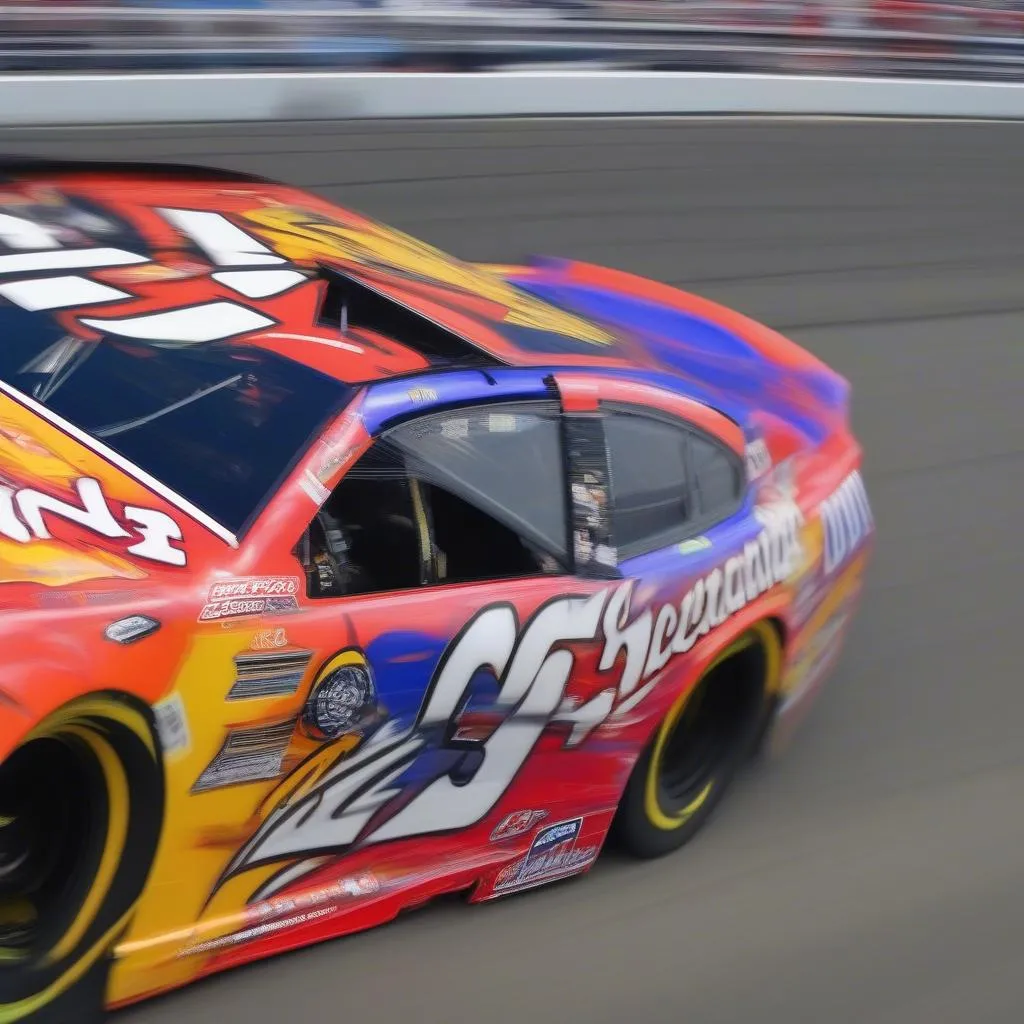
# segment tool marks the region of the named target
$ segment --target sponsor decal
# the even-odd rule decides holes
[[[343,879],[332,885],[319,889],[302,892],[290,897],[277,897],[254,904],[247,908],[247,924],[253,924],[298,913],[330,902],[376,894],[380,891],[381,883],[374,874],[367,872],[357,876]]]
[[[329,485],[341,468],[359,448],[359,444],[349,443],[333,443],[329,441],[320,444],[319,453],[312,472],[312,476],[324,489],[328,496],[330,492]]]
[[[327,500],[331,492],[317,477],[313,472],[306,470],[300,479],[299,486],[315,505],[320,506]]]
[[[187,565],[186,552],[172,543],[183,541],[181,528],[169,515],[151,508],[125,505],[119,517],[104,493],[100,481],[82,476],[73,483],[78,503],[66,501],[51,494],[28,487],[17,489],[0,484],[0,537],[22,544],[53,539],[48,527],[51,517],[78,526],[84,530],[109,539],[136,539],[127,548],[128,552],[142,559],[178,567]]]
[[[745,459],[748,479],[755,480],[769,471],[772,465],[772,460],[770,452],[765,442],[761,438],[746,444]]]
[[[573,476],[571,482],[573,555],[577,575],[607,578],[617,566],[618,554],[612,535],[606,446],[600,419],[591,415],[569,416],[564,423],[566,443],[572,454]]]
[[[680,543],[677,549],[680,554],[686,555],[710,549],[712,545],[711,540],[705,536],[698,537],[689,539]]]
[[[154,705],[154,715],[158,734],[165,755],[174,756],[186,753],[191,748],[190,733],[185,708],[181,695],[176,693]]]
[[[297,915],[286,919],[268,922],[221,937],[196,944],[179,951],[177,956],[181,958],[215,952],[258,939],[277,932],[332,915],[340,908],[336,904]]]
[[[438,397],[436,390],[425,387],[411,389],[407,392],[407,396],[411,402],[418,404],[428,402],[437,401]]]
[[[300,584],[298,577],[247,577],[222,581],[212,585],[206,602],[199,616],[199,622],[246,616],[291,612],[298,609],[297,595]]]
[[[564,743],[570,749],[611,718],[631,710],[651,690],[672,658],[690,651],[698,641],[771,588],[788,579],[801,560],[800,529],[803,519],[794,503],[758,510],[761,531],[738,552],[694,583],[680,601],[632,612],[633,580],[586,596],[570,595],[547,602],[522,624],[512,604],[499,603],[483,608],[460,631],[440,661],[417,716],[409,727],[392,719],[370,735],[356,752],[344,751],[302,798],[281,801],[227,868],[224,880],[252,867],[316,851],[338,850],[427,834],[465,829],[482,821],[504,795],[551,723],[570,724]],[[571,644],[598,640],[605,638],[598,668],[607,673],[622,665],[605,690],[578,706],[566,702],[566,689],[576,661]],[[482,669],[494,672],[499,688],[493,709],[499,724],[481,736],[457,739],[457,726],[475,678]]]
[[[373,873],[366,872],[323,888],[302,892],[290,897],[278,897],[257,903],[246,908],[244,928],[236,932],[189,946],[179,952],[178,957],[198,955],[241,944],[269,934],[328,916],[338,911],[346,900],[373,895],[381,890],[381,882]]]
[[[648,609],[631,621],[628,616],[632,583],[627,583],[614,592],[604,612],[603,625],[606,642],[599,666],[603,670],[611,669],[622,650],[626,651],[626,662],[619,685],[619,696],[628,697],[643,679],[649,679],[664,668],[674,656],[689,652],[696,643],[775,586],[788,580],[800,566],[803,554],[801,539],[803,517],[796,503],[785,502],[755,510],[763,529],[736,554],[695,582],[678,603],[667,603],[655,610]]]
[[[490,837],[491,842],[500,842],[523,835],[539,822],[545,819],[549,812],[545,810],[524,810],[507,815],[493,830]]]
[[[829,575],[845,564],[862,545],[874,529],[873,518],[865,487],[859,470],[848,475],[834,492],[822,502],[820,513],[824,531],[824,572]]]
[[[597,857],[599,847],[595,845],[577,849],[576,844],[582,828],[583,817],[549,825],[538,832],[527,855],[500,871],[493,888],[494,894],[505,894],[545,883],[577,873],[592,863]]]
[[[851,621],[862,583],[864,560],[863,556],[850,564],[836,580],[801,631],[784,684],[784,699],[783,710],[796,703],[821,682],[830,669],[840,651],[844,635]]]
[[[300,582],[297,577],[246,577],[215,583],[211,588],[209,597],[211,601],[233,598],[249,598],[273,596],[291,596],[297,594]]]
[[[287,646],[289,642],[284,628],[260,630],[254,636],[250,644],[250,651],[260,651],[271,650]]]

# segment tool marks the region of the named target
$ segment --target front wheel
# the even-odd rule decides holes
[[[674,851],[690,840],[706,822],[750,753],[756,748],[766,726],[781,675],[782,647],[779,633],[771,623],[761,621],[727,648],[670,710],[636,764],[628,782],[612,826],[612,839],[619,847],[636,857],[652,858]]]
[[[34,730],[0,767],[0,1024],[27,1021],[36,1024],[85,1024],[102,1018],[112,948],[127,926],[147,878],[162,828],[164,796],[162,758],[148,710],[118,695],[96,694],[65,705]]]

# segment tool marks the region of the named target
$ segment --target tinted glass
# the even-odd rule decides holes
[[[686,460],[687,431],[659,420],[625,413],[614,413],[605,419],[605,428],[608,445],[613,503],[613,525],[615,541],[620,549],[641,548],[650,550],[670,541],[693,515],[687,485]]]
[[[558,411],[539,402],[520,405],[505,405],[448,412],[399,427],[387,438],[407,456],[410,473],[458,496],[533,541],[561,555],[567,550],[566,490]]]
[[[325,422],[351,399],[352,389],[294,361],[254,348],[224,342],[174,347],[106,338],[94,343],[65,338],[56,323],[9,307],[0,309],[0,378],[108,446],[238,534]]]
[[[701,517],[727,515],[740,497],[742,483],[737,463],[718,445],[696,434],[691,439],[691,463],[699,498]]]

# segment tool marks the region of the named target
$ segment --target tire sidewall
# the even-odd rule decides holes
[[[734,643],[752,634],[765,651],[766,671],[759,706],[739,734],[734,747],[722,761],[711,778],[699,806],[674,828],[662,828],[652,821],[647,809],[647,789],[657,746],[666,726],[687,702],[703,680],[725,660],[716,658],[687,688],[654,730],[636,762],[625,787],[612,827],[613,842],[630,855],[643,859],[657,858],[681,848],[699,832],[713,815],[737,775],[758,748],[769,725],[775,703],[782,652],[781,639],[775,627],[768,623],[758,623],[734,639]]]
[[[162,830],[165,794],[162,753],[150,709],[123,695],[107,693],[81,698],[59,709],[28,737],[71,737],[94,758],[94,765],[82,764],[104,779],[124,780],[119,796],[108,789],[96,803],[107,813],[95,815],[96,836],[87,840],[83,877],[70,890],[75,907],[69,926],[57,930],[54,940],[24,959],[0,969],[0,1022],[28,1020],[58,1024],[101,1019],[113,947],[127,928],[147,880]],[[123,822],[123,841],[111,842],[112,822]],[[94,843],[103,848],[98,855]]]

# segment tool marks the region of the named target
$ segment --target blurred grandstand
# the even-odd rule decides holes
[[[1024,79],[1024,0],[613,0],[30,0],[0,0],[0,71],[23,73],[251,70],[409,70],[474,71],[572,67],[659,70],[844,74],[1016,80]]]

